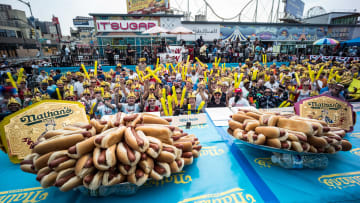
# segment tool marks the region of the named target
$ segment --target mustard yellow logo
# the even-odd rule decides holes
[[[202,147],[201,151],[200,152],[200,156],[219,156],[223,154],[224,154],[224,149],[219,148],[215,146],[210,146],[212,147]]]
[[[360,148],[355,148],[350,151],[350,152],[358,156],[360,156]]]
[[[350,135],[351,137],[355,137],[360,138],[360,133],[351,133]]]
[[[256,202],[255,198],[252,195],[245,192],[244,189],[239,188],[235,188],[221,193],[208,194],[190,198],[182,200],[178,203],[186,203],[190,202],[197,203],[217,202],[221,203],[224,202],[228,203],[232,202],[239,203],[252,203]]]
[[[360,171],[356,171],[358,172],[341,173],[337,174],[324,175],[318,178],[318,181],[328,186],[329,186],[330,189],[340,189],[340,190],[345,188],[352,187],[360,186]]]
[[[16,190],[4,191],[0,192],[0,202],[3,203],[17,202],[28,203],[34,203],[46,200],[47,196],[48,196],[48,192],[45,192],[44,188],[40,187],[35,187],[33,188],[20,189]]]
[[[191,176],[184,173],[187,171],[180,171],[182,172],[173,174],[169,177],[159,181],[155,180],[148,180],[142,187],[154,187],[162,186],[166,183],[184,184],[190,183],[192,180]]]
[[[271,158],[265,157],[262,158],[256,158],[255,157],[254,162],[257,164],[262,167],[267,168],[271,168],[272,165],[277,165],[273,163],[272,164]]]

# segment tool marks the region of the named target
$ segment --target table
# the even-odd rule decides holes
[[[340,152],[334,155],[329,155],[329,167],[324,170],[313,170],[309,169],[291,170],[281,168],[271,163],[270,158],[270,153],[261,151],[244,146],[236,147],[233,142],[233,138],[226,133],[226,127],[215,127],[208,116],[207,124],[193,127],[185,132],[196,134],[203,146],[199,158],[190,166],[185,167],[183,171],[161,181],[149,181],[138,190],[137,194],[130,196],[111,196],[104,198],[91,198],[83,195],[76,191],[64,193],[55,188],[43,189],[35,179],[35,175],[26,173],[21,171],[19,165],[12,164],[4,153],[0,153],[1,176],[0,193],[0,202],[7,202],[103,202],[118,201],[131,202],[213,202],[323,202],[334,202],[339,201],[360,202],[360,122],[356,124],[354,132],[346,135],[353,145],[353,150],[349,152]]]

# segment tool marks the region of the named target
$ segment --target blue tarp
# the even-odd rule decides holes
[[[22,172],[19,165],[11,164],[5,153],[0,153],[0,163],[2,167],[0,171],[1,180],[0,187],[0,202],[98,202],[167,202],[360,202],[360,122],[356,123],[353,133],[349,133],[346,138],[350,140],[354,148],[349,152],[340,152],[329,156],[329,166],[324,170],[300,169],[284,169],[270,162],[270,153],[244,146],[235,145],[231,136],[226,133],[226,127],[215,127],[209,118],[207,124],[196,126],[189,130],[184,129],[185,132],[196,134],[203,146],[200,156],[193,164],[184,168],[182,172],[162,181],[149,181],[139,189],[135,195],[129,196],[111,196],[104,198],[92,198],[85,196],[77,191],[71,191],[64,193],[53,187],[45,189],[41,188],[39,183],[35,179],[37,175]],[[360,113],[356,116],[359,118]]]
[[[350,40],[342,42],[341,43],[342,45],[349,46],[360,46],[360,37]]]

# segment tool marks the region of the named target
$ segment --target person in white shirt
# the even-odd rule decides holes
[[[275,78],[272,74],[270,77],[270,81],[266,82],[264,86],[267,88],[271,89],[274,93],[275,92],[279,86],[279,84],[276,80],[275,82]]]
[[[47,79],[48,78],[45,73],[45,70],[41,70],[40,74],[37,78],[37,82],[39,83],[45,79]]]
[[[235,96],[230,98],[229,102],[229,106],[227,107],[249,107],[250,105],[247,99],[243,98],[242,93],[242,89],[240,88],[236,88],[234,92],[235,92]]]
[[[138,77],[137,73],[134,73],[134,70],[130,69],[129,74],[129,79],[133,80],[133,79]]]
[[[75,81],[74,88],[74,92],[78,97],[79,98],[80,98],[82,93],[83,93],[84,89],[83,84],[84,79],[84,75],[82,74],[81,73],[78,77],[78,81],[76,83]]]
[[[204,102],[206,103],[208,99],[208,95],[205,91],[205,84],[202,82],[198,84],[198,87],[196,95],[196,106],[199,106],[202,101],[206,101]]]

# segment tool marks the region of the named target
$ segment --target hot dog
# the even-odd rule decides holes
[[[36,180],[40,182],[40,183],[43,188],[47,188],[54,185],[55,182],[58,174],[57,172],[53,170],[48,167],[45,167],[38,171],[37,175]]]
[[[77,143],[73,146],[69,148],[68,149],[68,156],[72,158],[79,158],[83,155],[93,151],[93,150],[95,147],[94,141],[96,137],[94,136],[93,136],[89,138]]]
[[[107,186],[109,186],[121,183],[125,181],[126,180],[126,176],[122,174],[114,167],[113,167],[106,171],[104,172],[102,181],[102,185]]]
[[[38,171],[43,168],[46,167],[47,167],[48,163],[48,161],[50,157],[53,152],[50,152],[46,154],[40,156],[34,160],[34,166],[36,171]]]
[[[255,120],[254,118],[246,115],[247,114],[236,113],[232,115],[232,119],[241,123],[242,123],[247,119]]]
[[[193,162],[193,156],[192,152],[184,152],[181,157],[184,161],[184,164],[187,165],[191,165]]]
[[[289,130],[287,131],[288,133],[288,139],[291,141],[295,141],[299,142],[300,141],[307,142],[307,135],[301,132],[293,131]]]
[[[288,136],[286,130],[271,126],[260,126],[255,128],[255,132],[258,134],[262,134],[266,136],[266,138],[270,139],[275,138],[281,138],[281,140],[286,140]]]
[[[314,130],[313,126],[310,122],[306,121],[296,120],[292,120],[285,118],[279,118],[277,125],[278,127],[287,129],[291,130],[305,133],[307,135],[314,135]]]
[[[75,174],[74,168],[67,168],[69,169],[62,170],[62,171],[58,173],[55,184],[54,184],[57,188],[58,186],[60,190],[64,192],[68,191],[82,184],[82,183],[81,179],[77,176]]]
[[[62,151],[57,151],[51,154],[51,155],[48,160],[48,167],[58,172],[65,169],[70,168],[75,166],[76,160],[68,156],[67,150],[60,150]]]
[[[141,155],[141,159],[138,165],[145,173],[149,174],[153,168],[154,166],[154,162],[152,158],[148,156],[147,155],[146,153],[142,153]]]
[[[178,159],[177,158],[174,162],[170,163],[170,165],[171,173],[176,173],[181,172],[185,164],[184,163],[184,159],[182,158]]]
[[[140,114],[132,114],[125,116],[123,120],[124,120],[125,125],[129,127],[136,127],[136,124],[140,124],[142,121],[142,115]]]
[[[20,169],[25,172],[32,173],[36,174],[37,172],[36,168],[35,167],[34,162],[39,156],[38,154],[34,153],[28,155],[23,159],[25,160],[21,161],[20,165]]]
[[[120,126],[122,127],[111,128],[107,130],[96,136],[96,137],[94,140],[95,147],[96,146],[102,148],[107,148],[111,146],[120,142],[123,138],[126,127],[124,126]]]
[[[37,153],[41,155],[45,154],[49,152],[63,150],[67,149],[72,146],[81,141],[82,141],[89,136],[89,132],[83,132],[82,134],[62,135],[57,136],[51,139],[46,140],[35,145],[33,149],[33,153]]]
[[[308,143],[312,145],[317,148],[317,149],[322,147],[326,147],[328,143],[327,142],[325,138],[321,137],[314,136],[312,135],[313,136],[308,136]]]
[[[249,131],[247,134],[243,135],[243,139],[250,143],[259,145],[263,145],[265,143],[266,139],[266,137],[262,134],[257,134],[253,131]]]
[[[103,129],[107,123],[107,121],[100,121],[95,119],[91,119],[90,122],[91,125],[95,128],[96,132],[97,133],[103,132],[102,131]]]
[[[342,151],[350,151],[352,147],[352,144],[347,140],[344,139],[341,141]]]
[[[137,151],[130,148],[126,143],[120,142],[117,146],[116,150],[116,154],[118,159],[122,164],[126,165],[135,166],[140,160],[141,156],[140,152]],[[123,174],[125,175],[124,172]]]
[[[125,175],[129,175],[135,173],[135,171],[137,167],[136,165],[132,165],[134,166],[120,164],[119,166],[118,164],[118,168],[121,173],[121,174]]]
[[[102,184],[103,176],[104,172],[102,171],[98,171],[95,173],[91,173],[87,175],[83,178],[83,183],[84,187],[85,187],[91,190],[97,190],[100,186]]]
[[[157,158],[162,150],[162,142],[156,138],[152,137],[147,137],[149,141],[149,147],[146,152],[148,155],[155,159],[156,158]]]
[[[244,130],[244,128],[243,124],[237,121],[229,119],[231,120],[228,121],[229,127],[230,129],[235,130],[239,128],[240,129]]]
[[[125,140],[126,142],[131,148],[140,152],[145,152],[149,147],[149,141],[143,131],[139,130],[137,130],[133,129],[135,128],[127,127],[125,131]]]
[[[175,147],[171,145],[163,144],[163,146],[162,150],[160,154],[157,158],[157,161],[161,162],[172,163],[177,158],[178,154],[178,149]]]
[[[106,149],[99,148],[95,148],[93,154],[93,162],[95,166],[98,170],[103,170],[103,171],[107,170],[111,167],[115,166],[116,164],[116,156],[115,152],[116,148],[116,144],[113,145]]]
[[[94,165],[93,162],[93,155],[94,154],[90,153],[82,156],[77,162],[75,168],[75,174],[81,178],[83,178],[87,175],[95,171],[96,170]]]
[[[171,173],[171,171],[170,167],[168,163],[160,162],[156,162],[154,165],[154,169],[151,171],[150,176],[153,179],[158,180],[162,180],[164,176],[165,177],[170,177]]]
[[[169,122],[166,120],[162,118],[153,116],[145,115],[143,115],[142,118],[142,123],[145,124],[154,124],[169,125]]]
[[[254,112],[250,111],[245,113],[246,115],[251,117],[257,120],[261,119],[259,118],[264,114],[262,114],[258,112]]]
[[[265,115],[261,115],[259,119],[260,125],[265,126],[276,126],[279,118],[281,117],[270,114],[263,114]]]
[[[135,171],[135,173],[133,173],[127,176],[127,180],[131,183],[136,184],[134,185],[140,186],[144,184],[147,180],[149,175],[142,170],[141,168],[137,168]]]
[[[247,120],[244,120],[243,125],[243,129],[246,131],[251,131],[255,129],[256,127],[260,126],[260,122],[256,120],[249,119],[245,119]]]
[[[149,125],[151,126],[145,125],[143,126],[139,126],[135,128],[136,131],[140,131],[139,130],[146,134],[146,136],[154,137],[158,139],[163,143],[172,145],[173,143],[173,139],[171,138],[173,134],[173,132],[168,128],[163,126],[157,125],[159,126],[155,126]]]

